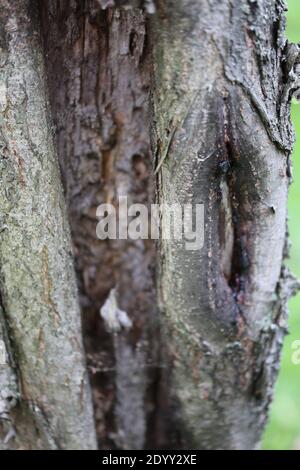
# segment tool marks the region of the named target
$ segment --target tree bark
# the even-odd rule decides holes
[[[155,385],[159,372],[158,316],[154,278],[155,256],[155,242],[150,240],[98,240],[96,232],[97,220],[96,214],[97,206],[102,203],[112,203],[118,208],[118,197],[128,196],[128,205],[141,202],[149,207],[153,199],[154,185],[151,176],[151,162],[148,113],[150,66],[146,40],[145,17],[140,9],[100,9],[97,1],[48,1],[41,4],[42,21],[50,97],[56,132],[57,145],[64,184],[74,247],[90,375],[93,389],[97,430],[101,447],[130,449],[143,448],[155,439],[150,428],[156,427]],[[121,328],[118,332],[107,327],[101,315],[101,307],[115,302],[128,316],[132,325],[128,332]]]
[[[1,334],[2,360],[0,366],[1,389],[0,393],[2,448],[43,449],[92,449],[96,447],[92,408],[83,351],[79,308],[69,233],[56,153],[54,149],[48,104],[45,91],[45,75],[35,8],[31,9],[30,2],[22,0],[11,2],[4,0],[1,4],[0,20],[1,42],[1,76],[0,80],[2,120],[1,125],[1,165],[0,208],[1,212],[0,245]]]
[[[202,250],[187,251],[182,241],[160,240],[160,258],[159,293],[172,376],[170,391],[177,410],[177,422],[185,446],[207,449],[246,449],[257,447],[265,423],[279,364],[280,351],[286,327],[286,301],[293,288],[283,263],[286,244],[286,207],[290,170],[289,157],[293,142],[289,113],[291,94],[295,81],[295,71],[290,61],[290,47],[284,38],[285,14],[283,2],[275,0],[253,1],[205,1],[183,0],[179,2],[159,2],[158,14],[153,18],[151,35],[154,52],[153,115],[153,153],[156,159],[158,198],[164,204],[204,203],[205,212],[204,246]]]
[[[150,448],[248,449],[257,447],[266,419],[279,364],[281,346],[286,329],[286,301],[297,286],[284,265],[287,252],[286,207],[293,133],[289,117],[291,96],[297,88],[298,47],[285,42],[285,12],[282,0],[131,0],[2,1],[0,15],[0,101],[2,120],[0,227],[0,417],[3,448],[95,449],[96,444],[93,414],[99,448],[137,449]],[[157,202],[163,205],[204,204],[204,247],[188,251],[184,240],[160,238],[156,247],[154,240],[98,240],[96,209],[102,202],[117,205],[119,196],[128,196],[128,204]],[[121,309],[127,321],[123,324],[116,322]],[[92,384],[93,413],[87,374]],[[168,213],[162,209],[162,230]],[[77,295],[73,255],[79,291]],[[87,353],[86,371],[83,342]]]

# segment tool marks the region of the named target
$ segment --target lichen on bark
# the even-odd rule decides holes
[[[1,4],[0,20],[1,38],[1,65],[0,72],[1,108],[0,207],[0,281],[2,325],[6,332],[14,358],[19,392],[15,405],[10,412],[10,418],[16,434],[6,443],[9,448],[61,449],[94,449],[96,445],[91,401],[83,351],[80,316],[67,217],[64,202],[57,157],[54,145],[45,82],[45,77],[36,3],[22,0],[11,2],[4,0]]]

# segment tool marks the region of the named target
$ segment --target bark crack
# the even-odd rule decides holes
[[[220,222],[219,220],[220,229],[221,264],[224,276],[229,287],[231,289],[233,301],[233,310],[232,323],[235,324],[237,320],[237,314],[241,314],[243,318],[242,308],[245,298],[246,280],[247,272],[250,266],[249,256],[247,251],[246,234],[243,230],[243,218],[240,203],[239,191],[241,190],[239,183],[239,169],[237,165],[237,160],[238,156],[234,147],[233,139],[233,135],[230,122],[230,110],[228,104],[228,93],[223,100],[222,121],[223,125],[222,136],[222,144],[223,150],[219,157],[217,165],[217,178],[219,178],[219,184],[221,196],[220,213]]]

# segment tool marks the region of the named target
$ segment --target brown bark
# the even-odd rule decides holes
[[[65,189],[74,246],[87,353],[94,394],[95,413],[99,438],[102,447],[115,445],[121,448],[143,448],[151,437],[149,423],[153,421],[153,386],[159,372],[157,368],[159,350],[156,297],[154,281],[155,244],[150,240],[109,240],[100,242],[96,235],[96,207],[105,201],[117,205],[119,196],[128,196],[128,203],[142,203],[149,206],[153,198],[154,187],[152,176],[148,125],[149,65],[144,14],[139,10],[109,9],[101,12],[96,1],[42,2],[42,20],[51,101],[61,168]],[[106,331],[99,311],[115,287],[120,308],[126,311],[133,324],[129,332],[124,331],[116,335]]]
[[[27,427],[29,437],[4,446],[48,448],[91,448],[95,446],[88,387],[84,378],[85,369],[77,299],[74,284],[67,226],[55,152],[52,144],[38,28],[38,6],[54,132],[73,244],[85,346],[92,389],[97,436],[100,448],[140,449],[157,448],[243,449],[256,447],[261,436],[278,369],[281,346],[286,327],[286,303],[295,286],[283,263],[286,255],[286,205],[293,134],[289,117],[290,101],[297,84],[298,47],[289,45],[284,38],[284,9],[281,0],[185,0],[175,1],[125,0],[55,0],[6,3],[4,13],[0,12],[0,26],[5,32],[4,74],[0,76],[0,105],[4,107],[5,135],[1,210],[7,215],[9,228],[0,220],[0,313],[0,347],[5,346],[5,364],[0,366],[0,418],[7,418],[9,439],[12,425],[21,437]],[[184,241],[160,239],[157,248],[153,240],[98,240],[96,209],[102,203],[113,203],[118,210],[118,197],[128,196],[128,204],[157,202],[167,204],[205,204],[204,247],[189,252]],[[31,213],[30,230],[19,214],[26,213],[27,203],[41,198],[43,211]],[[30,271],[27,267],[29,237],[39,255],[33,252]],[[122,311],[126,320],[118,323],[116,313]],[[45,317],[50,320],[46,330],[40,327]],[[54,353],[61,347],[64,353],[63,359]],[[44,247],[45,239],[50,247],[50,258]],[[12,81],[20,83],[15,95]],[[41,371],[45,368],[50,373],[44,378]],[[6,95],[7,77],[12,78]],[[23,324],[29,337],[22,336]],[[50,220],[56,230],[47,229]],[[150,150],[150,126],[152,137],[152,154]]]

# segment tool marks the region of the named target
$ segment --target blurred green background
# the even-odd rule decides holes
[[[279,377],[275,391],[275,398],[271,408],[271,413],[269,423],[265,432],[263,443],[263,449],[277,450],[296,449],[300,450],[300,365],[293,364],[291,358],[293,351],[291,346],[294,340],[300,340],[300,293],[289,302],[290,315],[289,326],[290,333],[285,340],[281,367]],[[299,214],[300,194],[300,104],[292,104],[292,114],[297,136],[297,140],[293,156],[293,170],[294,181],[290,188],[289,203],[289,227],[292,244],[291,257],[289,264],[294,274],[300,278],[300,218]],[[288,9],[287,22],[287,36],[290,41],[300,43],[300,0],[287,0]]]

